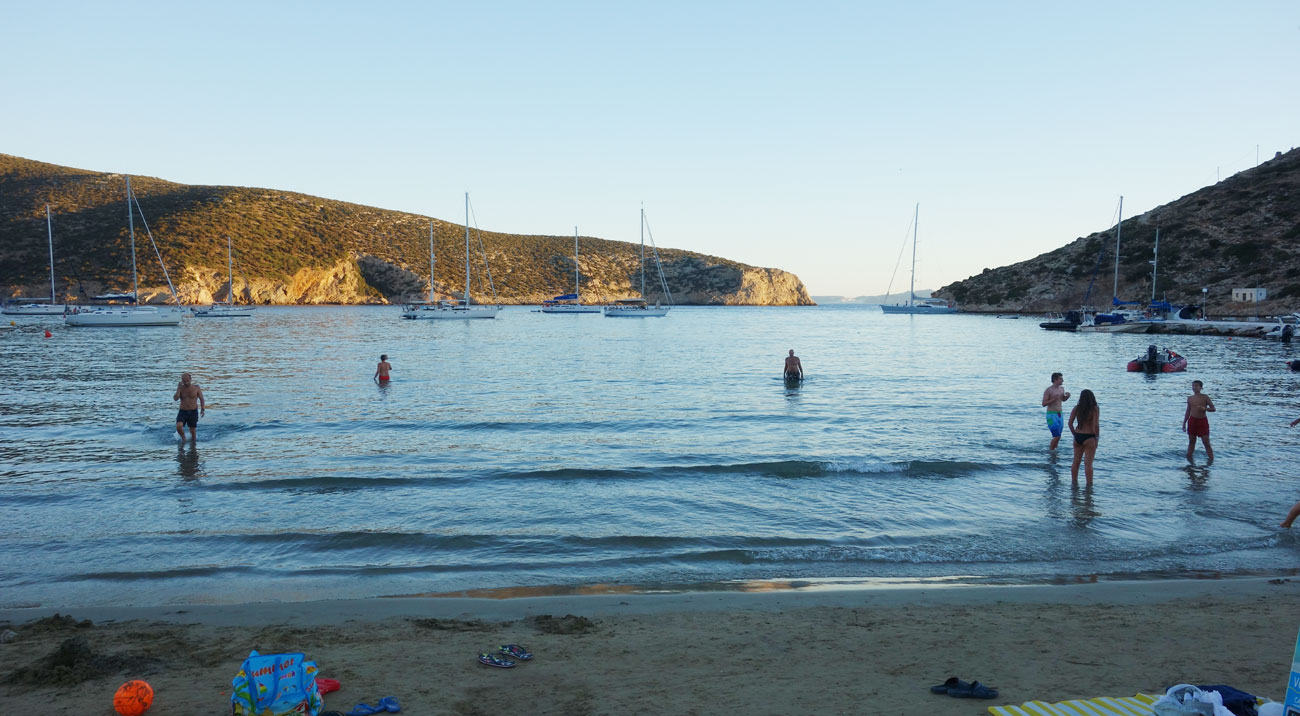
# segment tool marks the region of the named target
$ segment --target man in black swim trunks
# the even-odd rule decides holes
[[[800,359],[794,355],[794,350],[790,348],[788,356],[785,358],[784,375],[785,379],[789,381],[803,380],[803,373]]]
[[[201,387],[192,382],[191,374],[183,373],[172,400],[180,400],[180,407],[176,419],[176,431],[183,441],[184,437],[183,426],[189,426],[191,443],[196,441],[196,430],[198,418],[205,413],[205,401]]]

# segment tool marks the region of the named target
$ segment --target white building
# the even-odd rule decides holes
[[[1236,302],[1260,302],[1266,300],[1268,291],[1264,288],[1234,288],[1232,291],[1232,300]]]

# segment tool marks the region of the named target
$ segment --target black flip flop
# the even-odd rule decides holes
[[[956,677],[950,677],[943,683],[930,687],[930,691],[935,694],[947,695],[950,689],[956,688],[965,689],[969,689],[970,685],[969,683],[961,681]]]
[[[975,681],[967,685],[963,688],[960,686],[949,689],[948,695],[955,698],[963,698],[992,699],[998,697],[998,690]]]

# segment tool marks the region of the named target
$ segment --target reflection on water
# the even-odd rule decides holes
[[[189,443],[188,447],[184,444],[178,445],[176,460],[178,474],[185,480],[192,480],[202,477],[198,449],[194,443]]]
[[[1093,486],[1086,486],[1081,488],[1077,483],[1071,486],[1071,503],[1072,525],[1081,528],[1087,528],[1100,513],[1096,511],[1093,500]]]

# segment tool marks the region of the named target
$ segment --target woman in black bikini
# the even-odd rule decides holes
[[[1094,395],[1091,390],[1086,389],[1081,392],[1079,401],[1070,413],[1068,425],[1073,435],[1074,445],[1073,460],[1071,468],[1072,483],[1077,485],[1080,460],[1084,463],[1087,486],[1091,486],[1093,481],[1093,461],[1099,436],[1099,408]]]

